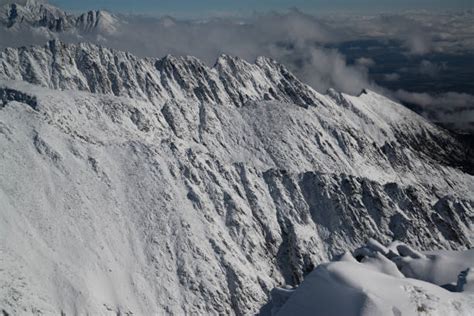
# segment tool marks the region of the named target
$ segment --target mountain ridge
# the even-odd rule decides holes
[[[0,53],[1,62],[0,77],[9,80],[20,80],[57,89],[78,90],[142,98],[158,102],[175,98],[190,98],[204,102],[241,105],[248,101],[259,99],[289,101],[302,105],[315,105],[318,94],[308,86],[302,83],[282,65],[265,57],[258,57],[254,65],[238,58],[222,54],[211,69],[196,58],[190,56],[182,57],[166,56],[160,59],[148,58],[140,59],[128,53],[109,49],[89,43],[73,44],[64,44],[56,39],[42,47],[36,46],[14,49],[8,48]],[[16,67],[17,62],[21,68]]]
[[[55,39],[44,46],[32,46],[15,49],[9,48],[0,53],[0,79],[24,81],[60,90],[77,90],[121,96],[149,101],[166,111],[170,108],[166,103],[178,101],[230,105],[238,107],[258,101],[276,101],[294,104],[304,107],[315,106],[326,106],[333,102],[338,107],[346,108],[358,120],[372,121],[389,119],[397,124],[396,120],[400,118],[399,111],[405,117],[417,118],[408,131],[418,124],[426,125],[425,120],[410,110],[402,107],[390,112],[396,119],[390,118],[386,115],[381,118],[369,118],[372,114],[356,108],[351,100],[355,98],[330,89],[327,95],[322,95],[300,81],[282,65],[275,61],[266,57],[258,57],[253,65],[242,59],[223,54],[218,58],[213,67],[209,67],[193,56],[176,57],[171,55],[160,58],[139,58],[129,53],[106,48],[91,43],[65,44]],[[407,135],[401,127],[395,139],[406,146],[425,154],[440,162],[472,173],[470,167],[473,163],[468,150],[462,149],[464,144],[450,136],[425,143],[413,135]],[[420,139],[437,139],[436,135],[446,133],[431,125],[427,130],[415,131],[433,136],[427,137],[421,134]],[[376,93],[364,89],[358,98]],[[397,105],[387,99],[384,103]],[[384,150],[391,151],[389,143]]]

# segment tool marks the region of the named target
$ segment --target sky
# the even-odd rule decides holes
[[[297,8],[301,10],[307,10],[313,13],[322,12],[344,12],[348,13],[373,12],[394,12],[406,10],[465,10],[474,8],[473,0],[361,0],[249,0],[132,0],[60,0],[53,0],[49,2],[66,9],[80,11],[91,9],[106,9],[110,11],[155,14],[180,14],[187,15],[218,12],[244,12],[278,10]]]

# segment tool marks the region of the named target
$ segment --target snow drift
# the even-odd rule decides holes
[[[474,293],[472,289],[474,280],[472,270],[474,262],[474,250],[464,251],[443,251],[419,252],[400,242],[394,242],[387,248],[372,240],[368,245],[352,253],[346,253],[336,261],[320,265],[306,277],[304,281],[296,290],[274,288],[272,305],[267,306],[263,314],[282,315],[446,315],[471,315],[474,308]],[[444,287],[439,286],[440,280]]]

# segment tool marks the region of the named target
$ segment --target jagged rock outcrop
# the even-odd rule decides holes
[[[469,158],[454,137],[407,109],[369,90],[355,97],[333,91],[323,96],[299,81],[281,65],[262,57],[254,64],[223,55],[212,69],[194,58],[139,59],[131,55],[87,44],[69,45],[53,42],[46,46],[4,50],[0,56],[0,94],[3,105],[0,109],[0,206],[1,267],[6,273],[0,275],[0,307],[11,314],[40,310],[43,314],[104,314],[108,312],[143,314],[249,314],[257,312],[275,286],[298,284],[313,267],[346,249],[353,249],[370,237],[386,242],[397,239],[423,249],[464,249],[473,245],[474,203],[472,197],[474,178],[459,166]]]
[[[4,88],[0,88],[0,96],[1,106],[4,106],[13,101],[19,102],[30,106],[31,108],[36,109],[37,105],[37,101],[36,98],[20,91],[14,89]]]

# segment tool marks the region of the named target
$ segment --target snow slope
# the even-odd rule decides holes
[[[273,289],[274,305],[267,308],[267,313],[275,315],[420,315],[471,315],[474,308],[474,299],[472,266],[474,262],[474,250],[454,252],[433,251],[427,254],[421,253],[399,242],[395,242],[390,247],[390,251],[386,248],[371,249],[370,245],[363,248],[365,256],[359,256],[359,263],[352,254],[346,253],[337,261],[320,265],[306,277],[304,281],[296,290]],[[436,279],[444,279],[455,285],[449,290],[425,279],[427,275]],[[417,267],[417,272],[401,273],[397,268],[401,261]],[[401,272],[407,272],[405,264]]]
[[[323,96],[299,81],[281,65],[262,57],[254,64],[223,55],[212,69],[193,58],[139,59],[131,55],[87,44],[69,45],[53,41],[44,47],[9,49],[0,54],[0,252],[0,307],[10,314],[108,314],[248,314],[258,312],[275,286],[296,285],[318,264],[347,249],[353,249],[373,236],[385,243],[397,239],[423,249],[466,249],[473,245],[474,177],[463,169],[468,158],[462,145],[449,135],[402,106],[368,90],[356,97],[331,91]]]

